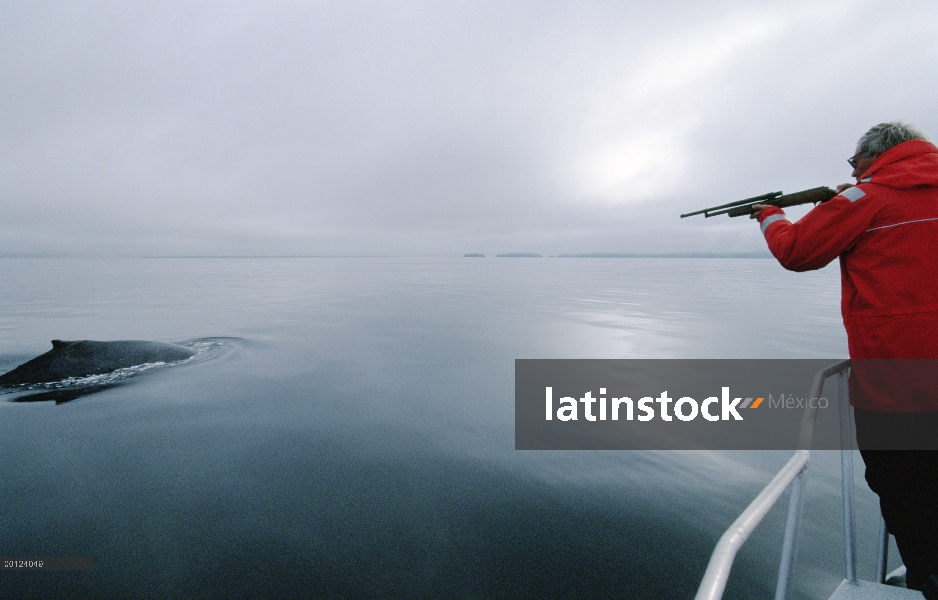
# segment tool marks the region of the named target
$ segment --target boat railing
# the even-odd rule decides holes
[[[722,598],[736,554],[753,531],[786,490],[790,489],[789,502],[775,596],[776,600],[786,600],[797,547],[797,536],[800,524],[804,495],[804,474],[810,459],[810,452],[818,410],[817,403],[809,403],[801,422],[798,449],[791,458],[721,537],[712,555],[696,595],[696,600],[716,600]],[[815,375],[809,398],[820,398],[826,379],[838,375],[838,401],[840,413],[841,459],[846,581],[856,582],[856,552],[854,526],[854,503],[852,433],[850,414],[848,384],[849,360],[844,360],[820,371]],[[888,539],[885,524],[881,522],[877,563],[877,576],[879,584],[885,580],[886,574]]]

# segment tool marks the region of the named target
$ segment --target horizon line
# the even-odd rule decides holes
[[[482,253],[450,254],[295,254],[221,255],[132,255],[116,254],[112,255],[90,254],[0,254],[0,259],[296,259],[319,258],[773,258],[772,254],[765,252],[732,252],[724,253],[702,252],[675,252],[673,253],[576,253],[533,256],[537,253],[505,253],[501,255],[486,255]],[[528,256],[518,256],[524,254]]]

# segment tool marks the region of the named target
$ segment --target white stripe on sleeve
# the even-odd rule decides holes
[[[783,214],[778,214],[767,217],[763,222],[761,226],[761,230],[763,235],[767,229],[769,225],[780,220],[789,221],[788,217]]]

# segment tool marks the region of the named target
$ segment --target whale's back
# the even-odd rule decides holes
[[[115,370],[144,364],[161,362],[168,363],[184,360],[194,355],[195,351],[187,347],[176,344],[133,340],[115,341],[74,341],[52,340],[53,349],[21,365],[0,377],[0,385],[15,385],[56,381],[73,377],[82,377],[110,372]]]

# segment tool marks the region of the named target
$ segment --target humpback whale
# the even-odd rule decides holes
[[[52,340],[53,349],[31,360],[0,376],[0,386],[10,386],[58,381],[63,379],[108,373],[120,369],[150,363],[171,363],[187,359],[196,354],[195,350],[176,344],[133,340],[113,341],[72,341]]]

